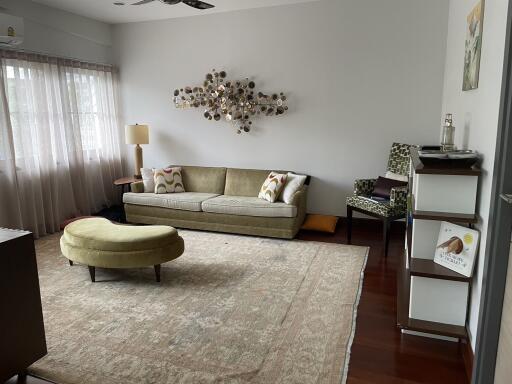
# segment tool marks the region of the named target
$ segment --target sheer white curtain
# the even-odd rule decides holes
[[[0,51],[1,58],[0,111],[0,182],[3,190],[0,194],[0,225],[29,229],[39,236],[59,230],[60,223],[65,219],[79,215],[87,215],[113,203],[116,199],[116,193],[112,181],[121,176],[121,165],[115,77],[110,67],[92,65],[37,55]]]

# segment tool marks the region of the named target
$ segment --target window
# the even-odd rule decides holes
[[[46,156],[51,153],[56,160],[58,158],[57,153],[69,143],[67,136],[76,134],[74,150],[78,147],[85,152],[102,150],[102,129],[105,125],[105,119],[109,124],[117,117],[109,115],[114,108],[109,108],[113,98],[112,88],[108,83],[113,81],[110,73],[80,68],[60,67],[56,64],[31,62],[19,60],[5,59],[4,74],[6,93],[12,130],[15,158],[27,157],[27,152],[36,157]],[[0,158],[5,157],[6,136],[0,134]]]
[[[66,72],[66,81],[70,97],[77,97],[77,103],[71,103],[72,108],[70,112],[73,125],[80,127],[82,146],[83,150],[97,150],[101,149],[101,142],[99,139],[101,135],[100,129],[101,113],[98,105],[99,101],[98,93],[99,93],[98,85],[100,78],[96,75],[89,73],[76,73]]]

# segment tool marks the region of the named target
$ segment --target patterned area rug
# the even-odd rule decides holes
[[[179,259],[162,265],[162,283],[155,283],[153,268],[126,270],[96,269],[96,283],[91,283],[87,267],[79,265],[69,266],[59,249],[59,234],[41,238],[36,245],[47,341],[49,354],[30,368],[31,373],[64,384],[78,383],[127,384],[154,383],[265,383],[342,383],[345,379],[357,307],[368,248],[362,247],[299,241],[291,241],[191,231],[179,231],[185,240],[186,251]]]

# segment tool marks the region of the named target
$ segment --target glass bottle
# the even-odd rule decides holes
[[[450,151],[455,150],[454,140],[455,128],[452,123],[452,114],[447,112],[445,119],[445,123],[442,131],[441,146],[443,151]]]

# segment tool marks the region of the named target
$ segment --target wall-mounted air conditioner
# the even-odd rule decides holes
[[[3,13],[0,13],[0,46],[15,46],[20,44],[23,42],[24,32],[24,24],[22,18]]]

